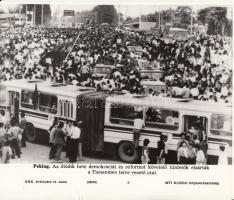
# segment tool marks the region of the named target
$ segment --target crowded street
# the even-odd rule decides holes
[[[140,28],[141,23],[150,26],[149,22],[139,22],[139,29],[130,26],[126,23],[117,23],[100,20],[96,11],[90,11],[88,20],[78,24],[79,20],[87,18],[86,14],[64,11],[60,25],[56,26],[51,22],[44,26],[43,15],[40,24],[36,24],[36,15],[29,25],[27,13],[24,23],[11,25],[0,28],[0,144],[3,163],[57,162],[118,163],[167,164],[232,164],[232,116],[231,112],[232,102],[232,50],[231,44],[232,38],[221,25],[214,29],[202,22],[202,11],[197,13],[197,26],[185,23],[183,27],[178,27],[178,23],[168,27],[157,21],[149,28]],[[227,10],[222,8],[209,8],[206,12],[223,12],[226,18]],[[41,132],[47,133],[47,141],[43,144],[38,143]],[[178,7],[175,13],[179,13],[187,9],[192,13],[190,7],[183,8]],[[66,23],[71,22],[69,16],[78,22],[66,27]],[[106,157],[106,153],[112,155],[111,160]],[[83,157],[88,151],[91,156]],[[28,10],[27,4],[23,9]],[[114,13],[115,8],[110,6]],[[97,152],[102,153],[97,157]],[[37,9],[35,4],[32,8]]]

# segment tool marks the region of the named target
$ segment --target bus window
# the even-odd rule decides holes
[[[165,109],[155,108],[149,107],[146,111],[146,119],[145,121],[146,127],[150,128],[154,128],[172,130],[178,130],[179,126],[179,112],[177,111]]]
[[[71,118],[69,119],[73,118],[73,106],[72,102],[60,100],[59,103],[60,110],[59,113],[60,116],[66,118]]]
[[[36,109],[38,108],[38,101],[34,102],[35,104],[34,106],[33,103],[33,93],[34,92],[30,91],[23,90],[21,94],[21,106],[25,108]]]
[[[39,97],[40,104],[39,109],[42,111],[55,114],[57,113],[57,98],[56,96],[52,96],[47,94],[40,94]]]
[[[110,122],[112,123],[124,125],[132,125],[134,124],[134,120],[137,115],[138,111],[134,106],[130,105],[120,105],[112,104],[111,107]]]
[[[211,126],[210,130],[211,134],[225,136],[232,136],[232,121],[231,116],[229,116],[213,114],[211,117]]]

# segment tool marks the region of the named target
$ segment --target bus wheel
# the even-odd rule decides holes
[[[137,151],[132,143],[127,141],[123,141],[125,142],[120,143],[118,150],[119,158],[120,156],[121,161],[128,163],[135,163],[138,159],[138,151]]]
[[[28,141],[31,142],[35,142],[37,139],[37,135],[34,125],[30,123],[27,123],[27,129],[26,136]]]

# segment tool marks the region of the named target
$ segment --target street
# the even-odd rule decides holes
[[[20,158],[15,157],[15,159],[11,159],[10,163],[51,163],[53,162],[48,159],[50,149],[49,145],[41,144],[36,144],[28,142],[26,148],[22,148],[21,151],[22,153]],[[117,164],[121,164],[122,162],[117,160],[113,160],[110,158],[104,157],[106,158],[100,157],[84,157],[84,161],[77,161],[77,163],[88,164],[103,164],[101,163],[109,164],[113,164],[113,163]],[[61,155],[62,162],[67,163],[69,162],[65,155],[65,152],[62,152],[62,157]]]

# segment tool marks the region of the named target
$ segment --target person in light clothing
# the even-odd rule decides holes
[[[220,146],[220,150],[218,162],[218,165],[228,165],[228,161],[227,154],[225,151],[225,146]]]
[[[139,139],[140,134],[142,129],[143,128],[145,127],[145,123],[144,122],[142,113],[141,112],[139,113],[138,114],[134,121],[133,137],[133,140],[135,148],[137,148],[138,147]]]
[[[10,161],[10,159],[12,155],[12,150],[10,146],[10,142],[8,141],[6,141],[3,146],[2,149],[2,163],[9,163]]]
[[[78,126],[77,122],[74,122],[73,124],[73,128],[70,136],[71,140],[70,138],[70,149],[69,158],[69,162],[75,162],[77,161],[78,151],[78,142],[80,137],[81,131],[79,127]]]
[[[195,147],[197,152],[196,157],[196,164],[198,165],[202,165],[206,164],[206,160],[205,155],[203,151],[199,145],[196,145]]]
[[[148,140],[150,139],[145,139],[143,142],[142,153],[141,160],[142,164],[148,164],[150,160],[149,157],[149,152],[148,145],[150,141]]]

